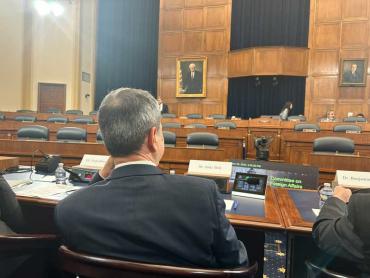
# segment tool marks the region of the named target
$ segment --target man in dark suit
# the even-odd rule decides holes
[[[367,214],[370,210],[370,195],[369,191],[359,191],[352,195],[350,190],[340,186],[336,186],[333,197],[328,199],[322,208],[313,228],[313,235],[314,239],[320,248],[327,253],[337,257],[343,258],[351,262],[352,269],[355,263],[362,271],[370,274],[370,219]]]
[[[147,92],[135,89],[118,89],[105,96],[99,110],[99,123],[106,147],[111,157],[95,180],[104,179],[94,185],[76,192],[59,203],[55,211],[56,222],[66,245],[75,250],[105,256],[128,260],[161,264],[188,266],[217,267],[231,267],[243,265],[248,263],[247,253],[243,244],[237,238],[234,230],[225,216],[225,204],[214,181],[195,177],[163,174],[157,166],[164,152],[164,142],[157,101]]]
[[[362,81],[363,75],[358,68],[358,66],[356,63],[352,63],[354,64],[351,64],[351,69],[347,71],[344,72],[343,81],[345,83],[361,83]]]
[[[203,81],[203,76],[202,72],[196,70],[196,66],[194,63],[190,63],[189,66],[189,71],[186,71],[182,76],[183,89],[184,93],[202,93]]]
[[[161,97],[158,96],[157,99],[158,104],[160,112],[162,113],[160,114],[164,114],[169,113],[168,105],[163,102],[161,98]]]

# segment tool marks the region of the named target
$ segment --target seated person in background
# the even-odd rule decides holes
[[[326,117],[327,118],[321,118],[320,121],[323,122],[334,122],[336,121],[335,114],[334,110],[329,110],[328,112],[327,110]]]
[[[163,103],[162,98],[161,100],[161,96],[160,98],[158,95],[157,100],[159,106],[159,110],[161,114],[169,113],[169,110],[167,104]]]
[[[58,204],[55,211],[56,223],[66,245],[75,250],[99,255],[127,260],[169,265],[209,267],[213,268],[238,266],[248,264],[248,259],[245,247],[237,238],[234,230],[225,216],[225,205],[216,185],[212,180],[195,177],[163,174],[157,166],[164,152],[164,142],[157,101],[148,92],[136,89],[123,88],[110,92],[103,100],[99,110],[99,125],[104,137],[105,145],[111,157],[95,180],[101,180],[94,185],[76,192],[66,198]]]
[[[18,202],[15,197],[14,193],[5,179],[4,179],[2,175],[0,177],[0,234],[12,234],[17,233],[24,232],[25,227],[25,223],[24,221],[22,212]]]
[[[370,209],[370,191],[366,190],[362,190],[352,195],[350,190],[340,186],[335,187],[333,197],[328,199],[322,208],[313,227],[313,237],[319,247],[324,251],[330,254],[347,260],[358,265],[363,272],[370,274],[370,219],[367,214]]]
[[[358,113],[356,116],[356,117],[361,118],[365,118],[364,114],[362,113]]]
[[[292,102],[288,101],[289,102],[286,102],[281,111],[279,115],[280,115],[280,119],[283,120],[287,120],[290,113],[293,108],[293,106]]]

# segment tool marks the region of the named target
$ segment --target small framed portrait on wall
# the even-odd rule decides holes
[[[341,59],[340,81],[340,86],[366,86],[367,66],[367,59],[362,58],[362,59]]]
[[[177,58],[176,73],[176,97],[206,97],[206,87],[207,65],[207,58],[203,57],[195,58],[196,57],[187,58]]]

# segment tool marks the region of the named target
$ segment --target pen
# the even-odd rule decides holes
[[[234,203],[232,208],[235,210],[237,209],[239,202],[236,200],[234,200]]]

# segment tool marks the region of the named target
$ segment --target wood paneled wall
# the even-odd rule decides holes
[[[180,116],[190,113],[199,113],[205,116],[214,113],[226,114],[227,104],[228,81],[227,76],[228,55],[230,44],[231,4],[231,0],[160,0],[160,9],[159,42],[158,77],[158,93],[169,107],[170,113],[175,113]],[[207,98],[176,98],[176,57],[201,57],[208,57],[207,82]]]
[[[339,87],[340,61],[347,58],[369,58],[370,34],[370,0],[311,0],[310,30],[309,45],[310,50],[309,69],[309,73],[306,84],[305,114],[312,120],[317,118],[323,116],[328,109],[334,109],[338,118],[346,116],[348,112],[363,113],[369,117],[370,94],[369,96],[370,84],[369,67],[367,70],[367,87]]]

